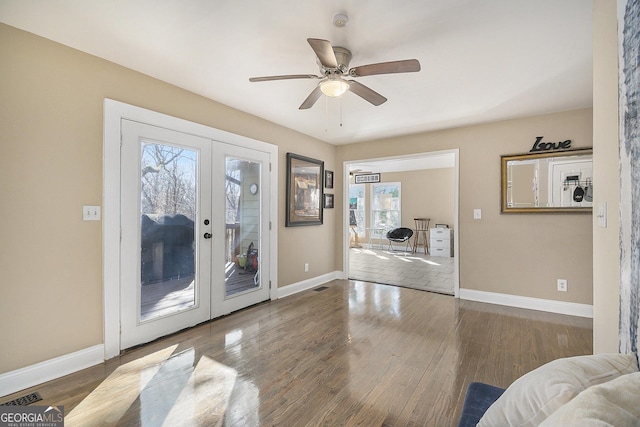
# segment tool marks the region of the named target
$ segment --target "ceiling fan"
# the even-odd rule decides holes
[[[352,55],[348,49],[342,47],[332,46],[330,42],[322,39],[308,38],[307,40],[316,55],[321,75],[303,74],[256,77],[248,79],[252,82],[295,79],[320,79],[318,86],[313,90],[298,109],[308,109],[312,107],[322,94],[331,97],[337,97],[349,90],[377,107],[388,100],[384,97],[366,86],[354,80],[348,80],[343,77],[348,76],[352,78],[382,74],[416,72],[421,70],[419,61],[414,59],[377,63],[348,68]]]

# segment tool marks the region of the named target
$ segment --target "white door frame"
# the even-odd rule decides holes
[[[104,103],[103,176],[102,225],[103,261],[103,297],[104,339],[105,360],[120,355],[120,212],[121,208],[120,189],[120,173],[121,120],[126,119],[194,135],[225,143],[244,147],[268,153],[270,160],[270,195],[264,195],[274,201],[278,201],[278,147],[274,145],[149,110],[105,98]],[[270,277],[263,279],[270,282],[270,299],[277,299],[278,273],[277,269],[278,259],[278,235],[277,231],[278,203],[271,203],[269,215],[271,227],[264,231],[271,233],[269,241],[270,261]]]
[[[459,278],[459,149],[451,149],[439,151],[426,152],[396,156],[367,159],[351,160],[343,162],[343,193],[344,200],[343,205],[343,236],[342,240],[343,244],[343,279],[348,279],[349,267],[349,239],[350,235],[349,222],[349,166],[352,164],[365,163],[374,163],[377,161],[382,161],[408,159],[415,159],[446,154],[453,154],[455,159],[454,198],[454,221],[453,225],[454,251],[454,297],[459,298],[460,289]]]

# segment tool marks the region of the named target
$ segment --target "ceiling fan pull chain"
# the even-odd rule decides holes
[[[343,125],[343,110],[342,105],[343,107],[342,97],[339,98],[340,108],[340,127],[344,126]]]

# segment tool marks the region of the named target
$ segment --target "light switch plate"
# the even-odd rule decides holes
[[[101,207],[99,206],[83,206],[83,220],[86,221],[96,221],[100,220],[101,216]]]
[[[474,209],[473,214],[474,219],[478,220],[482,218],[482,214],[481,209]]]

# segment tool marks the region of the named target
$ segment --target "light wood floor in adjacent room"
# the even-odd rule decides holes
[[[116,425],[290,426],[456,426],[468,382],[480,381],[504,387],[523,374],[553,359],[592,353],[592,320],[458,300],[450,296],[404,288],[363,282],[333,281],[322,291],[311,290],[276,301],[263,303],[135,349],[105,363],[2,399],[7,401],[32,391],[38,391],[44,399],[36,405],[64,405],[66,426]]]
[[[367,281],[375,283],[387,284],[452,295],[454,294],[454,258],[432,256],[419,253],[410,253],[390,251],[382,249],[349,248],[349,278],[353,280]]]

